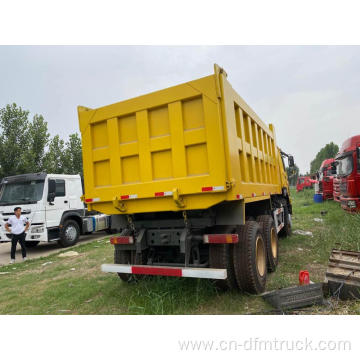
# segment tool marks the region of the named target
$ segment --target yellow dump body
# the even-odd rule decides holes
[[[266,126],[255,113],[232,88],[224,71],[215,64],[215,74],[179,85],[96,109],[78,108],[80,129],[82,137],[85,194],[84,198],[90,209],[109,214],[126,214],[165,211],[176,211],[208,208],[223,201],[240,201],[249,202],[267,199],[272,194],[281,193],[282,187],[289,187],[272,125]]]

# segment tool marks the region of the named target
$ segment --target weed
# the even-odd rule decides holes
[[[270,308],[261,297],[237,292],[218,292],[211,280],[163,277],[147,277],[136,283],[123,283],[116,274],[106,274],[101,272],[100,267],[101,263],[111,263],[113,259],[113,246],[105,240],[78,246],[79,256],[72,258],[58,258],[57,254],[11,266],[2,267],[1,272],[10,272],[0,276],[0,314],[165,314],[235,314],[266,313]],[[279,264],[276,272],[268,275],[267,290],[272,290],[298,284],[298,274],[300,270],[309,270],[311,281],[323,282],[329,256],[332,248],[339,248],[360,251],[360,215],[348,214],[343,211],[338,203],[331,201],[318,204],[313,202],[313,190],[293,194],[293,228],[312,232],[314,237],[295,235],[279,240]],[[340,303],[326,313],[347,314],[360,314],[359,301],[338,302]],[[308,311],[311,313],[325,313],[315,306]],[[321,218],[324,222],[316,222],[313,218]],[[49,261],[53,262],[45,267],[41,264]]]

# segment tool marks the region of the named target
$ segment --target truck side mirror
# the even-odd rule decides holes
[[[358,147],[356,148],[357,152],[357,156],[359,160],[360,158],[360,147]]]
[[[293,156],[290,155],[288,158],[288,161],[289,167],[294,167],[295,165]]]
[[[54,201],[56,194],[56,183],[54,179],[49,179],[48,184],[48,192],[47,201],[50,203]]]

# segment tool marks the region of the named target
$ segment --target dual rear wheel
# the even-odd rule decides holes
[[[219,268],[226,268],[228,277],[224,280],[217,280],[216,285],[222,289],[239,290],[251,293],[258,294],[264,292],[266,284],[267,273],[275,270],[278,263],[278,237],[272,217],[267,215],[259,216],[257,221],[247,221],[245,225],[237,226],[237,232],[239,236],[239,242],[233,245],[227,244],[210,244],[210,267]]]

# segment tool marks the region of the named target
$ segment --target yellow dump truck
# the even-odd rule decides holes
[[[123,281],[130,281],[145,275],[179,276],[215,279],[219,287],[259,293],[265,289],[267,271],[275,271],[278,261],[278,235],[289,235],[291,228],[291,206],[288,183],[283,157],[287,156],[291,167],[294,159],[277,148],[274,126],[267,126],[234,90],[228,81],[226,72],[215,64],[215,73],[203,78],[96,109],[78,106],[79,123],[82,139],[85,194],[84,199],[89,209],[111,215],[111,226],[118,234],[110,238],[114,248],[114,264],[102,264],[102,271],[117,273]]]

